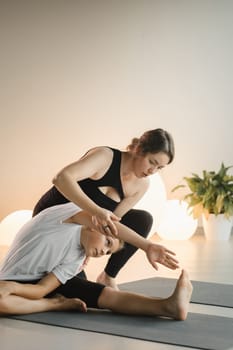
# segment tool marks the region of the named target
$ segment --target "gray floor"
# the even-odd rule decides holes
[[[75,349],[116,350],[142,350],[163,350],[178,349],[183,350],[191,348],[172,346],[120,337],[100,334],[42,325],[27,322],[11,320],[6,318],[0,318],[0,338],[1,350],[11,350],[21,348],[25,350],[37,350],[46,349],[53,350]],[[202,235],[199,234],[187,241],[160,241],[157,236],[153,236],[151,239],[165,245],[169,248],[175,251],[180,262],[180,266],[185,268],[189,271],[191,279],[196,280],[233,284],[233,275],[232,271],[233,261],[233,236],[229,242],[207,242]],[[160,266],[158,273],[148,264],[143,252],[137,252],[120,274],[118,279],[119,283],[139,279],[157,276],[170,277],[176,278],[180,272],[170,271]],[[220,315],[233,318],[233,309],[192,304],[189,311],[202,313]],[[87,268],[87,272],[90,279],[94,280],[99,272],[105,264],[105,258],[93,259]],[[4,255],[4,250],[2,247],[0,254]]]

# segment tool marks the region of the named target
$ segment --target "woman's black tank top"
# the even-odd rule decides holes
[[[109,168],[105,174],[101,179],[97,180],[93,180],[89,178],[79,181],[78,183],[87,196],[95,202],[99,206],[109,210],[114,211],[119,202],[113,200],[107,196],[101,191],[100,192],[99,187],[103,187],[105,186],[114,188],[120,196],[120,200],[124,199],[124,195],[120,176],[121,156],[121,151],[116,149],[110,148],[113,152],[113,159],[111,164]],[[57,189],[54,185],[42,196],[36,205],[33,212],[33,216],[37,214],[44,209],[55,205],[62,204],[69,202]]]

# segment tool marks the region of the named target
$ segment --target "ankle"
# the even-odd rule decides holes
[[[97,277],[97,282],[113,288],[117,290],[119,290],[119,288],[117,286],[115,278],[110,276],[104,271]]]

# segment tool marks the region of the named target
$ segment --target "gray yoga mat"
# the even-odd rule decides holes
[[[210,283],[206,282],[196,281],[192,281],[193,287],[194,287],[191,302],[194,303],[225,307],[233,308],[233,285],[227,284]],[[121,284],[119,286],[121,290],[127,290],[148,295],[160,297],[165,297],[169,296],[174,289],[177,279],[158,277],[154,278],[144,279],[127,283]]]
[[[116,314],[106,311],[89,310],[86,314],[71,312],[53,312],[37,313],[29,315],[19,316],[13,316],[14,319],[39,323],[56,326],[108,334],[143,340],[188,347],[199,349],[218,350],[228,350],[233,344],[233,319],[229,318],[192,313],[190,313],[185,321],[176,321],[166,318],[147,317],[137,316],[129,316]]]

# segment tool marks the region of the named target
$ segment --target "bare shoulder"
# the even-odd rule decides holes
[[[89,150],[77,163],[81,166],[89,169],[88,177],[90,177],[93,179],[97,179],[103,176],[106,171],[109,167],[112,162],[113,156],[113,152],[110,148],[103,146],[99,146],[101,147],[96,147]]]
[[[93,148],[88,151],[84,157],[88,157],[93,156],[101,158],[107,158],[107,160],[111,160],[113,157],[113,152],[111,148],[106,146],[100,146]]]

